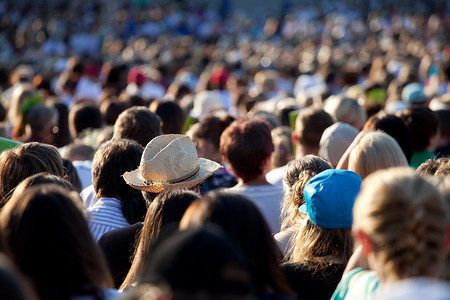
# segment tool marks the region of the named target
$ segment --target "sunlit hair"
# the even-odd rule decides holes
[[[373,172],[382,169],[401,166],[408,166],[407,160],[403,152],[397,142],[392,137],[385,133],[380,131],[369,132],[364,135],[356,147],[351,152],[348,165],[348,170],[356,172],[363,179]]]
[[[425,178],[415,173],[410,168],[396,168],[377,172],[364,179],[361,190],[354,207],[354,225],[357,230],[361,230],[370,238],[377,262],[383,269],[383,275],[392,280],[396,280],[418,276],[438,276],[443,269],[445,253],[445,237],[449,218],[444,198],[435,185]]]
[[[307,267],[311,262],[310,267],[317,269],[321,269],[330,263],[338,262],[346,265],[353,251],[353,240],[351,228],[330,229],[321,227],[315,224],[307,217],[300,223],[300,224],[293,238],[293,247],[290,258],[290,262],[303,262]]]
[[[51,184],[43,184],[31,188],[20,193],[15,193],[0,214],[0,226],[4,234],[6,245],[13,261],[17,265],[21,272],[27,276],[33,284],[41,299],[69,299],[75,295],[97,295],[102,292],[103,288],[112,286],[112,282],[103,257],[90,232],[89,228],[82,211],[82,203],[78,194]]]
[[[31,142],[3,152],[0,156],[0,196],[1,206],[3,206],[8,200],[14,188],[23,180],[31,175],[42,172],[47,172],[63,178],[64,176],[64,172],[62,159],[56,147],[46,144]]]
[[[308,155],[304,157],[290,162],[289,161],[283,178],[284,196],[282,206],[282,216],[286,216],[285,217],[282,223],[282,231],[290,227],[298,225],[299,221],[303,219],[303,215],[298,211],[300,206],[305,203],[303,195],[303,189],[310,178],[327,169],[331,169],[331,166],[322,158],[312,155]]]
[[[237,177],[242,178],[245,183],[262,175],[264,171],[264,162],[269,159],[274,148],[272,142],[271,131],[268,123],[264,119],[255,118],[253,119],[240,119],[235,121],[225,129],[221,136],[220,143],[220,152],[225,162],[229,163],[232,167],[233,171]]]

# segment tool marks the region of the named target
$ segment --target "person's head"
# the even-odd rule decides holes
[[[177,232],[163,239],[155,248],[138,281],[138,288],[144,284],[149,284],[169,290],[172,299],[203,299],[207,300],[220,299],[246,299],[253,294],[252,288],[252,278],[247,269],[245,256],[235,241],[225,232],[217,226],[210,225],[200,228],[193,228]]]
[[[220,151],[224,162],[228,164],[232,172],[237,177],[245,182],[250,181],[264,175],[270,166],[270,158],[274,148],[272,143],[271,130],[267,122],[260,119],[247,119],[245,120],[236,120],[228,127],[224,131],[221,136],[220,143]]]
[[[201,199],[194,202],[187,210],[180,223],[180,229],[184,229],[192,227],[199,227],[206,223],[212,223],[220,226],[228,233],[237,240],[249,260],[249,265],[250,271],[255,282],[255,286],[258,294],[264,294],[269,289],[278,294],[289,294],[289,290],[279,268],[279,255],[277,247],[271,235],[271,232],[264,218],[257,207],[246,197],[240,194],[226,191],[212,191]]]
[[[328,162],[321,158],[313,155],[308,155],[302,158],[294,160],[288,163],[283,178],[284,196],[282,206],[282,215],[286,216],[282,224],[282,230],[286,229],[291,226],[296,226],[303,216],[299,211],[299,207],[304,204],[303,188],[312,177],[325,170],[332,168]]]
[[[213,114],[209,114],[202,118],[196,123],[192,125],[189,129],[186,134],[190,136],[196,147],[199,157],[202,157],[214,160],[221,163],[220,150],[220,139],[221,135],[226,128],[234,121],[234,118],[229,115],[220,116]]]
[[[0,156],[0,192],[1,206],[3,206],[8,200],[15,187],[23,180],[31,175],[42,172],[46,172],[64,178],[64,172],[62,159],[57,149],[53,146],[47,144],[33,143],[28,143],[3,152]]]
[[[87,129],[99,129],[103,127],[103,117],[100,110],[97,106],[90,104],[85,104],[81,103],[74,106],[70,109],[69,116],[69,128],[71,133],[74,138],[79,138],[81,133]]]
[[[355,173],[351,171],[328,169],[312,177],[306,184],[303,190],[303,195],[306,203],[299,207],[299,211],[307,214],[305,218],[300,225],[294,237],[295,242],[290,261],[317,262],[318,266],[328,263],[330,260],[337,263],[346,264],[352,253],[353,249],[353,239],[351,234],[352,218],[352,210],[355,199],[360,189],[362,179]]]
[[[68,145],[67,144],[66,150],[63,157],[73,162],[74,161],[81,161],[92,160],[94,156],[95,150],[90,146],[84,143],[77,141]]]
[[[413,152],[412,136],[410,131],[403,120],[397,116],[392,114],[387,114],[384,112],[379,112],[369,118],[364,126],[362,131],[374,131],[379,130],[384,132],[393,137],[397,142],[401,148],[409,164],[411,159]]]
[[[5,236],[5,240],[11,257],[20,270],[32,283],[41,299],[67,299],[75,295],[91,294],[95,291],[87,292],[87,287],[111,287],[111,279],[102,256],[100,250],[93,239],[82,211],[82,203],[77,192],[70,192],[66,189],[51,184],[49,185],[39,185],[26,190],[19,189],[0,213],[0,226]]]
[[[169,190],[194,188],[200,184],[208,177],[220,169],[220,164],[211,160],[203,158],[198,158],[198,154],[192,141],[187,135],[175,134],[159,135],[148,143],[143,152],[139,166],[135,170],[123,173],[123,178],[128,185],[134,189],[144,191],[149,198],[158,193]]]
[[[100,110],[107,126],[114,126],[115,123],[119,115],[127,108],[128,108],[127,104],[124,102],[119,101],[116,97],[111,97],[106,99],[102,102],[100,106]]]
[[[346,123],[340,122],[336,122],[324,131],[320,140],[319,156],[330,162],[331,165],[335,167],[338,163],[340,159],[348,147],[359,133],[356,128]]]
[[[57,98],[55,97],[50,97],[46,99],[46,105],[50,106],[58,111],[58,121],[57,125],[58,129],[57,131],[53,136],[53,145],[59,148],[65,146],[70,143],[73,139],[70,132],[69,127],[68,117],[69,113],[68,107]]]
[[[271,168],[277,168],[286,165],[290,161],[294,159],[293,151],[292,136],[292,132],[289,126],[281,126],[276,128],[272,129],[271,133],[274,146],[274,150],[271,156]]]
[[[23,180],[14,191],[14,193],[20,193],[25,192],[31,188],[38,185],[47,184],[51,184],[56,185],[65,189],[69,191],[79,192],[75,187],[75,186],[68,181],[58,176],[46,172],[42,172],[30,176]]]
[[[150,111],[151,111],[160,117],[161,121],[162,133],[165,134],[180,134],[182,131],[184,123],[186,118],[185,113],[177,102],[171,101],[158,101],[156,100],[151,103],[149,107]]]
[[[57,110],[43,104],[37,104],[31,109],[27,115],[25,122],[25,131],[31,141],[44,142],[49,144],[53,144],[53,138],[54,134],[58,132],[58,124],[59,114]]]
[[[320,139],[325,129],[333,124],[333,119],[329,114],[322,109],[313,107],[309,107],[300,111],[295,122],[295,128],[292,137],[296,147],[296,157],[299,158],[305,155],[310,154],[318,155]]]
[[[401,113],[400,117],[405,123],[411,132],[412,134],[413,147],[414,151],[422,151],[426,150],[430,151],[434,151],[437,145],[439,134],[439,120],[436,113],[425,107],[414,107],[405,110]]]
[[[408,166],[408,163],[404,154],[397,142],[389,135],[380,131],[376,131],[374,132],[367,132],[361,139],[356,147],[351,152],[349,158],[348,169],[355,172],[360,175],[363,179],[372,173],[378,170],[401,166]]]
[[[154,138],[162,133],[161,126],[161,119],[155,114],[145,107],[131,107],[120,114],[114,126],[114,130],[113,139],[130,139],[138,142],[143,148]]]
[[[444,158],[434,159],[429,159],[424,162],[416,169],[416,173],[420,174],[421,175],[427,175],[439,177],[444,177],[450,174],[450,158],[448,157],[442,157]]]
[[[193,191],[187,190],[174,190],[164,192],[158,195],[150,204],[144,221],[144,225],[137,240],[137,246],[130,270],[121,286],[122,289],[136,280],[138,275],[142,270],[150,254],[151,249],[159,236],[161,230],[163,230],[164,226],[171,225],[178,227],[178,224],[186,210],[191,203],[199,198],[199,194]]]
[[[356,236],[362,244],[363,254],[368,257],[370,267],[377,272],[383,282],[394,281],[416,276],[437,277],[443,269],[445,253],[446,231],[448,224],[448,215],[443,196],[434,185],[425,178],[417,174],[410,168],[395,168],[374,173],[365,179],[354,207],[354,229]]]
[[[356,128],[357,130],[361,130],[365,123],[367,119],[367,114],[363,107],[355,100],[350,98],[331,97],[326,101],[325,105],[325,109],[333,118],[335,122],[341,122],[349,124]]]
[[[122,211],[127,221],[131,224],[141,221],[146,211],[146,207],[145,202],[140,192],[127,185],[122,176],[124,172],[136,169],[139,165],[141,157],[144,149],[135,141],[123,139],[109,141],[102,144],[95,154],[92,165],[92,181],[94,189],[98,198],[107,197],[112,197],[118,199],[122,202]]]
[[[36,89],[30,84],[23,84],[14,90],[12,95],[10,107],[8,113],[8,119],[12,126],[12,137],[17,138],[21,136],[25,133],[25,121],[28,114],[30,110],[33,106],[37,104],[41,104],[43,100],[41,95],[39,95]]]

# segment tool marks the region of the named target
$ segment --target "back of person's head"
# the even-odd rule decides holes
[[[75,295],[96,294],[101,291],[94,288],[109,287],[112,280],[107,272],[106,265],[100,251],[92,237],[82,211],[82,203],[77,192],[70,192],[66,189],[51,184],[49,185],[40,185],[27,189],[19,189],[12,197],[0,214],[0,225],[5,235],[5,240],[13,262],[17,265],[21,272],[29,278],[35,287],[41,299],[68,299]]]
[[[138,287],[147,283],[170,290],[171,299],[204,299],[208,300],[219,299],[249,299],[245,296],[252,296],[252,279],[246,266],[246,260],[242,251],[233,239],[219,227],[210,225],[200,228],[193,228],[177,232],[163,239],[155,248],[138,281]]]
[[[408,166],[408,163],[404,154],[397,142],[389,135],[380,131],[373,132],[367,132],[361,139],[356,147],[351,151],[348,165],[348,169],[357,173],[364,179],[366,177],[377,170],[401,166]]]
[[[127,107],[126,103],[119,101],[118,100],[118,99],[114,97],[111,97],[106,99],[102,102],[100,106],[100,110],[107,126],[114,126],[115,123],[118,117]]]
[[[145,107],[131,107],[120,114],[114,126],[114,132],[113,139],[130,139],[138,142],[144,148],[150,140],[162,133],[161,124],[161,119],[155,114]]]
[[[239,178],[241,178],[246,182],[256,178],[264,174],[266,166],[269,162],[270,157],[273,150],[273,146],[270,127],[264,120],[256,119],[249,119],[237,120],[227,127],[222,134],[220,141],[220,152],[224,161],[230,164],[235,175]]]
[[[94,105],[90,104],[85,104],[81,103],[72,107],[69,113],[69,126],[71,134],[77,139],[83,131],[87,129],[98,129],[103,127],[103,117],[98,107]]]
[[[437,277],[443,269],[445,253],[446,233],[448,226],[448,214],[443,196],[433,184],[408,168],[395,168],[395,169],[379,171],[366,178],[354,207],[354,219],[355,229],[365,234],[370,239],[378,268],[374,267],[383,280],[396,280],[418,276]]]
[[[336,122],[325,130],[322,135],[320,141],[319,150],[318,152],[319,156],[329,161],[332,166],[336,166],[344,153],[355,138],[359,132],[356,128],[349,124],[341,122]]]
[[[187,210],[180,223],[180,229],[185,229],[191,227],[199,227],[206,223],[212,223],[220,226],[239,242],[249,261],[250,270],[255,282],[257,293],[262,294],[267,291],[267,288],[278,294],[289,294],[289,289],[279,268],[279,256],[278,249],[271,235],[271,232],[264,218],[257,207],[246,197],[240,194],[226,191],[212,191],[201,199],[194,202]]]
[[[28,114],[25,123],[29,128],[31,132],[32,137],[34,136],[38,138],[42,137],[44,140],[38,142],[46,142],[52,144],[53,142],[53,136],[58,130],[58,122],[59,114],[57,110],[48,106],[42,104],[38,104],[33,107]]]
[[[90,146],[84,143],[77,141],[76,142],[69,144],[66,148],[66,150],[63,157],[73,162],[74,161],[81,161],[92,160],[94,156],[95,150]]]
[[[282,215],[286,216],[282,224],[282,230],[289,228],[287,227],[298,225],[299,220],[304,216],[299,211],[299,207],[305,203],[303,193],[303,189],[310,178],[327,169],[331,169],[332,168],[328,162],[321,158],[313,155],[308,155],[302,158],[294,160],[288,163],[283,178],[284,196],[282,206]]]
[[[437,110],[436,113],[438,117],[439,121],[440,142],[440,144],[438,144],[438,147],[442,147],[446,146],[450,144],[450,109],[444,109],[442,110]],[[438,155],[444,155],[441,153],[435,153]],[[450,98],[450,94],[448,94],[449,96],[449,100]]]
[[[74,185],[65,179],[49,173],[45,172],[41,172],[30,176],[23,180],[14,191],[14,193],[20,193],[25,192],[34,186],[45,184],[51,184],[56,185],[70,191],[78,192]]]
[[[220,157],[220,139],[221,135],[226,128],[234,121],[234,118],[227,114],[228,115],[221,116],[213,114],[206,115],[197,122],[190,127],[186,134],[189,135],[196,146],[199,156],[211,159],[214,159],[214,155],[218,153]],[[208,148],[208,146],[204,145],[205,141],[212,149],[201,149],[204,148]]]
[[[408,128],[403,120],[397,116],[392,114],[387,114],[384,112],[380,112],[368,119],[366,123],[363,128],[363,131],[367,131],[371,130],[374,131],[379,130],[384,132],[393,137],[397,142],[401,148],[409,164],[413,153],[412,135],[411,132]]]
[[[290,161],[294,159],[293,151],[292,136],[292,132],[290,127],[286,126],[282,126],[272,129],[271,133],[274,146],[274,150],[271,156],[271,168],[277,168],[286,165]]]
[[[156,100],[151,103],[149,107],[150,111],[151,111],[160,117],[162,124],[162,134],[181,134],[186,118],[185,113],[177,102],[171,101],[160,101]]]
[[[305,147],[318,150],[319,148],[320,139],[325,129],[333,124],[333,120],[331,116],[326,112],[322,109],[313,107],[309,107],[300,111],[300,112],[296,119],[295,124],[295,129],[293,135],[294,141]]]
[[[444,158],[434,159],[429,159],[424,162],[416,169],[416,173],[420,174],[421,175],[427,175],[439,177],[444,177],[450,174],[450,158],[448,157],[442,157]]]
[[[177,227],[186,210],[192,202],[199,198],[199,194],[190,190],[171,190],[159,194],[151,203],[148,208],[144,222],[144,225],[137,240],[137,247],[134,256],[131,268],[121,287],[122,289],[136,280],[139,273],[142,269],[149,256],[151,249],[158,238],[161,230],[168,225]]]
[[[341,263],[345,265],[351,256],[353,249],[353,239],[351,233],[351,228],[353,220],[352,215],[352,210],[355,199],[360,190],[362,180],[356,173],[346,170],[341,170],[327,169],[310,178],[303,188],[303,196],[306,203],[299,207],[299,211],[306,214],[294,236],[294,243],[290,260],[293,262],[316,263],[315,268],[319,268],[331,261]],[[341,188],[345,185],[345,189]]]
[[[4,152],[0,156],[0,191],[1,207],[8,201],[10,194],[19,183],[26,178],[31,175],[42,172],[47,172],[63,178],[64,176],[64,172],[62,159],[57,149],[53,146],[45,144],[35,143],[28,143]]]
[[[365,123],[367,119],[367,114],[363,107],[355,100],[350,98],[331,97],[326,101],[324,109],[332,116],[335,122],[341,122],[349,124],[356,128],[356,129],[361,130]]]
[[[439,120],[436,113],[425,107],[413,107],[403,111],[400,116],[410,130],[412,134],[413,147],[414,151],[422,151],[431,148],[435,147],[437,145],[431,145],[433,137],[438,133],[439,125]],[[435,149],[429,149],[432,151]]]
[[[126,184],[122,176],[123,173],[136,169],[139,165],[143,151],[143,147],[134,141],[125,139],[120,139],[107,142],[101,145],[95,154],[92,165],[92,180],[93,186],[98,198],[107,197],[112,197],[118,199],[122,202],[122,212],[129,223],[133,224],[142,220],[146,212],[147,207],[140,191],[137,190]]]
[[[58,111],[58,122],[57,126],[58,128],[57,132],[53,135],[53,143],[57,148],[65,146],[71,142],[72,138],[69,127],[69,123],[68,118],[69,112],[68,107],[57,98],[55,97],[50,97],[46,99],[46,105],[50,106]]]

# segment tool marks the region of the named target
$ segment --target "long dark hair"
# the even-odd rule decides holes
[[[245,196],[235,193],[219,190],[209,192],[206,196],[201,199],[196,201],[189,207],[180,223],[180,228],[183,229],[190,227],[201,226],[206,223],[213,223],[220,226],[238,241],[249,261],[249,268],[255,284],[256,292],[260,295],[270,292],[281,295],[291,295],[291,290],[282,271],[279,266],[280,262],[280,254],[267,223],[257,207]]]
[[[4,233],[7,252],[23,274],[27,276],[33,284],[41,299],[69,299],[75,295],[92,295],[98,299],[102,299],[102,288],[112,286],[112,282],[103,257],[90,232],[82,211],[81,202],[77,193],[52,184],[44,184],[25,189],[19,189],[12,197],[0,214],[0,225]]]
[[[199,194],[193,191],[187,190],[174,190],[161,193],[154,199],[150,205],[146,215],[143,228],[137,241],[137,245],[132,264],[130,270],[121,286],[121,290],[134,281],[135,281],[137,276],[144,266],[152,246],[156,242],[162,227],[168,224],[178,224],[186,210],[192,202],[199,198]]]

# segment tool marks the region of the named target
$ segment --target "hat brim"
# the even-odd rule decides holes
[[[180,182],[173,183],[165,182],[153,182],[150,184],[146,184],[145,180],[141,176],[139,169],[133,170],[135,171],[125,172],[123,175],[125,182],[132,187],[136,189],[153,193],[158,193],[169,190],[177,189],[190,188],[195,186],[203,182],[207,178],[217,171],[222,167],[219,163],[208,159],[202,158],[198,158],[199,166],[199,171],[194,175]]]

